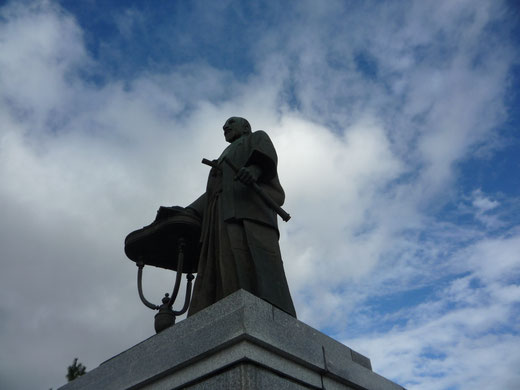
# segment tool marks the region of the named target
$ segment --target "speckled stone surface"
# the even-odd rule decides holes
[[[233,390],[252,389],[266,389],[289,390],[302,390],[313,389],[316,387],[310,387],[274,373],[262,367],[249,363],[240,363],[232,368],[223,372],[217,374],[203,381],[185,387],[186,390],[202,390],[225,389]]]
[[[369,359],[247,292],[240,290],[199,313],[144,341],[103,363],[97,368],[60,389],[66,390],[81,389],[169,389],[339,389],[402,390],[402,387],[372,372]]]

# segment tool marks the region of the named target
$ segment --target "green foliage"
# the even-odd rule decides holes
[[[69,382],[70,382],[85,374],[86,372],[86,368],[82,363],[78,363],[78,358],[75,358],[72,364],[67,369],[67,373],[66,377],[68,381]]]

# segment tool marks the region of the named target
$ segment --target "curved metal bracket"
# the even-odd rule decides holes
[[[163,299],[163,305],[156,305],[150,302],[144,297],[142,285],[142,277],[144,265],[145,265],[141,258],[136,263],[138,270],[138,276],[137,280],[138,284],[138,290],[139,296],[144,305],[153,310],[159,310],[159,314],[156,315],[156,331],[158,332],[174,324],[175,322],[175,317],[184,314],[188,309],[191,301],[192,283],[194,279],[194,275],[191,273],[186,274],[187,283],[184,304],[181,310],[175,311],[171,309],[179,293],[182,276],[184,257],[184,251],[186,244],[185,238],[180,238],[178,241],[178,253],[177,272],[171,297],[170,298],[167,293]],[[162,316],[162,321],[157,318]],[[158,328],[158,320],[160,323]],[[166,320],[164,316],[168,317]]]
[[[148,301],[144,296],[142,288],[142,277],[144,265],[144,261],[143,263],[140,259],[136,264],[138,267],[138,278],[137,276],[138,290],[139,296],[144,305],[153,310],[157,310],[161,307],[156,305],[155,305]]]
[[[173,311],[173,313],[177,316],[184,314],[188,309],[191,299],[192,282],[194,278],[193,274],[189,273],[186,277],[187,281],[185,300],[183,308],[179,311]]]
[[[180,288],[180,284],[182,275],[184,258],[184,249],[186,245],[185,239],[181,237],[178,241],[178,259],[177,272],[174,286],[169,303],[168,304],[168,308],[171,308],[177,297]]]

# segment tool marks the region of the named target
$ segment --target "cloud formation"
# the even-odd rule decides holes
[[[490,1],[380,3],[300,2],[291,6],[195,2],[192,7],[163,11],[177,23],[139,5],[109,9],[97,20],[83,18],[78,10],[50,0],[21,3],[12,2],[0,7],[0,173],[2,286],[0,340],[6,354],[0,365],[0,388],[22,389],[63,384],[66,367],[76,355],[90,369],[152,334],[152,313],[138,302],[135,283],[136,268],[123,255],[122,244],[127,233],[151,222],[159,205],[186,205],[203,192],[208,168],[199,163],[202,157],[216,158],[225,146],[221,126],[232,114],[247,117],[255,128],[267,130],[278,150],[280,178],[288,196],[285,207],[293,217],[288,224],[281,223],[281,249],[299,319],[330,334],[370,357],[376,371],[411,389],[517,388],[520,381],[515,369],[520,362],[518,324],[520,235],[518,228],[518,194],[473,183],[460,185],[461,178],[472,175],[471,167],[460,168],[470,159],[492,159],[501,152],[501,127],[508,119],[511,70],[518,61],[518,46],[510,34],[513,24],[507,3]],[[155,302],[171,287],[173,274],[146,268],[145,294]],[[111,33],[104,33],[94,22],[109,24]],[[35,370],[30,379],[24,375],[28,363]],[[100,11],[95,3],[89,3],[89,12]],[[202,30],[187,25],[195,19]]]

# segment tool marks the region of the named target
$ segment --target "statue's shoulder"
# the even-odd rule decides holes
[[[249,143],[250,148],[262,153],[267,156],[268,156],[272,159],[276,159],[276,153],[275,148],[270,138],[264,130],[258,130],[250,134]]]
[[[267,140],[271,141],[267,133],[263,130],[257,130],[253,132],[252,132],[250,136],[253,141],[259,142]]]
[[[263,130],[257,130],[251,133],[252,136],[261,137],[268,137],[268,134]]]

